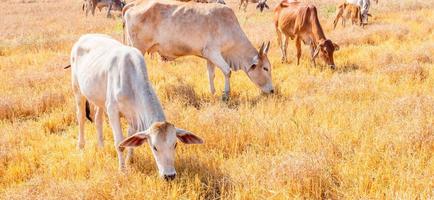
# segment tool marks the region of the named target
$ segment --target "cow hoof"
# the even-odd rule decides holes
[[[222,101],[227,102],[229,101],[230,97],[229,92],[223,92],[222,99]]]
[[[77,146],[79,150],[80,150],[84,149],[85,143],[83,142],[79,142]]]

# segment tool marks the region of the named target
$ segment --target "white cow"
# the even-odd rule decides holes
[[[368,16],[370,16],[369,12],[370,4],[370,0],[346,0],[347,3],[356,4],[354,5],[359,5],[361,10],[361,14],[362,24],[367,24],[368,22]]]
[[[166,60],[173,60],[179,57],[193,55],[203,58],[207,60],[207,64],[211,93],[215,92],[214,82],[215,70],[215,66],[221,69],[225,77],[225,81],[224,98],[229,96],[230,88],[230,79],[231,71],[241,70],[245,72],[252,82],[256,84],[264,93],[274,93],[271,77],[271,65],[268,59],[267,54],[270,45],[263,43],[259,50],[255,49],[241,28],[234,12],[232,9],[224,5],[212,3],[208,4],[162,0],[139,1],[127,4],[123,10],[123,17],[125,24],[125,39],[128,44],[137,48],[144,54],[157,52]]]
[[[151,148],[161,176],[168,180],[173,179],[176,174],[174,163],[176,143],[176,138],[187,144],[199,144],[203,143],[202,139],[187,131],[176,128],[171,124],[167,122],[162,108],[148,78],[145,62],[141,52],[135,48],[126,46],[108,36],[99,34],[90,34],[82,36],[74,45],[71,54],[72,85],[76,101],[79,130],[78,144],[79,148],[83,148],[85,143],[84,138],[85,106],[86,99],[97,107],[95,120],[99,145],[103,147],[102,120],[104,109],[107,113],[114,137],[114,142],[118,157],[120,169],[124,169],[125,163],[122,152],[125,147],[136,147],[147,141]],[[126,118],[128,125],[128,138],[124,139],[122,132],[120,120],[121,114]],[[132,155],[132,148],[128,148],[127,161]]]

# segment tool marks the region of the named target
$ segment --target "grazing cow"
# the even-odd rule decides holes
[[[360,13],[360,6],[353,4],[349,4],[345,2],[345,3],[342,4],[338,6],[337,10],[337,14],[334,21],[334,30],[340,18],[342,18],[342,26],[345,27],[345,23],[347,19],[351,19],[351,21],[353,25],[356,24],[362,25]]]
[[[265,8],[269,9],[269,6],[267,4],[267,0],[240,0],[239,9],[240,11],[241,9],[241,8],[244,4],[244,6],[243,10],[246,11],[248,4],[249,3],[257,3],[256,9],[259,9],[262,13]]]
[[[255,49],[242,30],[232,9],[224,5],[216,4],[184,3],[186,2],[159,0],[136,2],[133,6],[127,5],[123,11],[125,24],[124,28],[126,40],[128,44],[137,48],[143,53],[149,53],[158,52],[164,60],[173,60],[181,56],[194,55],[206,59],[209,76],[210,88],[211,93],[215,94],[214,81],[215,71],[215,66],[219,67],[225,76],[225,87],[223,96],[223,100],[229,99],[231,70],[243,70],[251,80],[265,93],[273,93],[273,89],[271,77],[271,66],[267,56],[269,45],[263,43],[259,51]]]
[[[85,143],[84,138],[85,104],[87,100],[96,106],[95,125],[96,123],[99,146],[103,145],[102,123],[103,111],[107,113],[114,137],[114,142],[119,162],[120,169],[124,169],[125,163],[122,152],[125,147],[137,147],[147,141],[150,146],[158,167],[160,175],[166,179],[173,179],[176,173],[174,166],[175,151],[177,138],[182,142],[188,144],[199,144],[203,143],[202,139],[187,131],[177,128],[167,121],[159,101],[149,81],[145,63],[143,56],[139,50],[124,45],[108,36],[99,34],[89,34],[81,37],[73,46],[71,56],[72,86],[76,102],[79,131],[78,143],[79,148],[83,148]],[[124,139],[122,132],[120,119],[121,115],[125,117],[128,124],[128,137]],[[132,149],[128,148],[127,161],[132,155]]]
[[[91,12],[93,16],[95,12],[96,7],[97,8],[98,8],[100,12],[104,7],[108,7],[107,16],[108,17],[112,16],[111,15],[111,10],[123,11],[122,10],[125,5],[125,2],[121,0],[84,0],[82,7],[82,10],[85,10],[85,13],[87,17],[89,12]]]
[[[360,6],[360,10],[361,14],[362,24],[365,25],[368,23],[368,16],[372,16],[369,13],[370,4],[370,0],[346,0],[347,3],[352,4],[358,5]]]
[[[335,44],[330,40],[326,38],[318,18],[316,6],[300,2],[289,2],[284,0],[274,10],[275,14],[274,21],[278,38],[277,38],[282,54],[282,62],[287,62],[287,54],[286,52],[289,38],[293,39],[295,38],[297,53],[297,64],[298,66],[301,55],[301,41],[310,46],[311,48],[311,57],[315,66],[315,59],[319,54],[329,66],[333,69],[335,68],[333,53],[339,49],[339,46]],[[282,34],[284,37],[284,41],[282,44]]]

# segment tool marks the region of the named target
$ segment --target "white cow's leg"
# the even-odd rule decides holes
[[[215,94],[214,77],[215,79],[215,67],[212,62],[208,61],[207,62],[208,76],[209,80],[210,92],[213,94]]]
[[[113,133],[114,141],[114,145],[117,153],[119,164],[119,169],[124,171],[125,167],[125,161],[123,157],[122,149],[118,147],[124,138],[123,138],[121,126],[120,122],[120,118],[118,109],[113,105],[109,103],[106,107],[109,120]]]
[[[76,102],[76,106],[77,112],[76,110],[77,120],[79,125],[78,140],[78,147],[79,149],[83,149],[85,145],[84,131],[85,117],[85,105],[86,99],[80,94],[76,94],[75,96]]]
[[[230,92],[230,81],[229,81],[231,73],[230,68],[230,67],[223,58],[219,52],[210,52],[212,53],[205,54],[205,57],[215,65],[221,69],[225,77],[225,87],[222,98],[224,101],[228,100]]]
[[[132,162],[133,150],[134,152],[133,148],[129,147],[127,149],[126,163],[130,163]],[[134,135],[132,134],[136,133],[136,130],[130,126],[128,128],[128,137]]]
[[[104,145],[103,128],[103,117],[104,113],[103,112],[103,108],[99,107],[97,107],[96,110],[95,119],[95,123],[97,131],[98,146],[102,148]]]

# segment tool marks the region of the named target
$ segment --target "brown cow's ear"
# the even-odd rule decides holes
[[[321,45],[318,45],[314,52],[313,57],[314,58],[316,58],[318,55],[321,48]]]
[[[125,147],[137,147],[141,145],[147,140],[149,134],[147,129],[146,131],[136,133],[133,135],[125,139],[119,144],[119,148],[122,149]]]
[[[334,49],[334,51],[338,51],[340,49],[339,45],[338,45],[335,43],[333,43]]]

